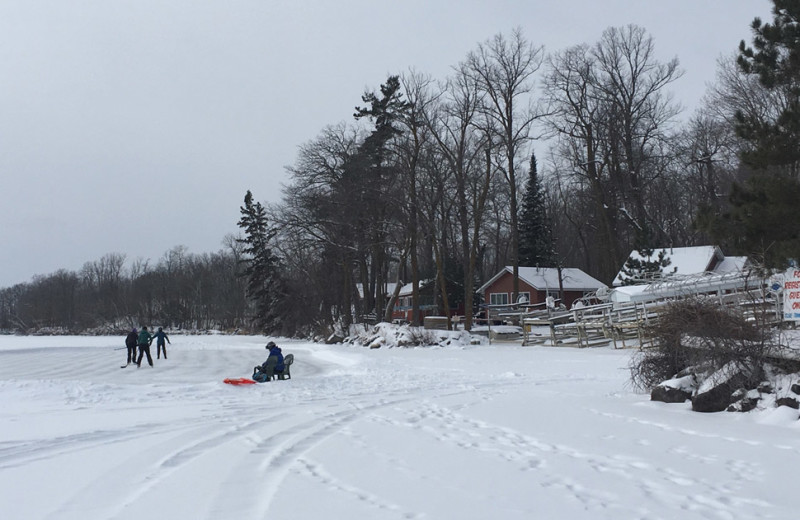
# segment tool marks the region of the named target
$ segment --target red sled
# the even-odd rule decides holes
[[[257,384],[254,380],[246,378],[224,378],[224,383],[238,386],[242,385]]]

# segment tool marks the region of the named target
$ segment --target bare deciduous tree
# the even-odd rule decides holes
[[[466,69],[484,95],[483,113],[487,130],[491,133],[503,155],[503,162],[500,167],[510,187],[511,243],[511,253],[513,268],[513,297],[516,301],[519,291],[519,261],[518,204],[517,190],[519,185],[516,162],[532,135],[534,123],[544,114],[531,98],[534,85],[533,76],[541,67],[544,57],[543,47],[531,44],[522,33],[521,29],[517,27],[508,38],[501,33],[478,45],[477,49],[469,54],[466,61]]]

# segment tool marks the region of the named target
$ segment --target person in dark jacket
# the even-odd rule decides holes
[[[138,336],[137,329],[133,328],[131,332],[127,336],[125,342],[127,349],[127,359],[126,366],[132,362],[136,363],[136,351]]]
[[[277,362],[275,366],[275,372],[283,372],[285,367],[284,362],[284,357],[281,350],[274,342],[270,341],[267,345],[266,349],[269,349],[269,357],[273,356],[277,357]]]
[[[159,327],[157,332],[152,336],[157,342],[157,359],[160,359],[162,348],[163,350],[164,358],[167,359],[166,343],[171,343],[169,339],[167,334],[163,331],[162,327]]]
[[[253,379],[258,382],[265,382],[269,381],[274,373],[282,373],[285,367],[283,354],[281,350],[274,342],[270,341],[265,347],[270,351],[267,360],[260,366],[256,366],[254,370]],[[267,365],[273,365],[271,374]]]
[[[152,359],[150,351],[150,345],[151,345],[153,336],[149,333],[145,325],[140,332],[138,336],[139,355],[137,362],[137,366],[140,367],[143,356],[146,354],[147,359],[150,366],[152,367],[153,365]]]

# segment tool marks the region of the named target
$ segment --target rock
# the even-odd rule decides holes
[[[748,378],[737,365],[730,363],[718,370],[703,382],[701,386],[692,398],[692,410],[706,413],[724,411],[733,403],[740,400],[748,392],[742,388],[746,386]]]
[[[327,338],[326,343],[327,344],[333,344],[342,343],[344,340],[344,338],[334,333]]]
[[[669,403],[682,403],[691,398],[697,387],[697,376],[693,373],[688,373],[684,374],[679,374],[674,378],[664,381],[651,390],[651,400]]]
[[[668,403],[682,403],[691,398],[691,393],[680,389],[658,384],[651,392],[651,401],[656,401]]]
[[[796,383],[791,386],[791,391],[796,394],[799,395],[800,395],[800,384]]]
[[[758,403],[762,399],[755,393],[757,392],[753,391],[743,397],[727,407],[727,412],[747,412],[755,409]],[[739,393],[738,390],[735,394]]]
[[[776,400],[776,406],[786,406],[790,407],[794,409],[800,409],[800,402],[796,399],[792,397],[783,397]]]
[[[757,405],[761,398],[755,397],[746,397],[740,401],[740,412],[747,412],[755,409]]]
[[[774,388],[771,383],[767,382],[761,382],[758,387],[758,391],[761,393],[774,393]]]
[[[727,409],[729,405],[738,400],[736,397],[733,397],[734,391],[740,385],[733,385],[730,381],[726,381],[705,391],[698,393],[692,397],[692,410],[705,413],[722,411]]]
[[[743,388],[738,388],[731,394],[731,398],[732,402],[739,401],[743,399],[747,396],[748,392],[747,389]]]

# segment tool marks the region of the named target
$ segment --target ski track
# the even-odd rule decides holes
[[[164,496],[186,501],[186,513],[189,517],[268,519],[287,476],[305,479],[376,512],[378,518],[423,519],[427,512],[408,509],[412,502],[397,503],[338,475],[308,453],[334,436],[345,436],[352,446],[394,470],[442,489],[450,484],[435,476],[423,474],[400,457],[376,447],[354,426],[360,422],[416,435],[423,442],[463,450],[465,460],[478,455],[495,459],[509,471],[515,471],[550,498],[574,503],[577,511],[596,511],[599,518],[668,518],[681,513],[691,518],[740,519],[759,511],[769,519],[770,503],[749,495],[749,485],[765,480],[764,468],[745,458],[725,458],[681,444],[681,437],[736,444],[745,449],[774,449],[796,458],[800,451],[795,445],[766,446],[757,440],[675,426],[668,423],[619,413],[617,408],[599,409],[590,406],[576,411],[637,429],[636,449],[616,454],[602,444],[618,442],[613,434],[579,446],[569,437],[556,441],[474,417],[473,408],[485,406],[519,385],[534,389],[543,400],[556,393],[564,395],[560,388],[598,380],[586,374],[539,378],[534,375],[475,380],[470,376],[442,378],[435,373],[411,382],[400,379],[377,394],[368,369],[362,383],[333,378],[328,382],[335,397],[303,394],[302,383],[296,385],[297,394],[276,394],[285,403],[259,410],[260,397],[267,398],[267,384],[254,389],[229,387],[218,382],[194,384],[171,380],[170,361],[162,361],[148,374],[149,367],[118,369],[115,364],[125,353],[81,355],[78,349],[66,348],[20,356],[4,352],[0,380],[36,389],[44,395],[61,392],[65,406],[75,411],[102,405],[112,411],[140,405],[157,411],[162,394],[181,391],[187,415],[45,439],[3,442],[0,446],[0,470],[94,450],[130,450],[60,502],[50,504],[41,518],[56,520],[81,517],[78,512],[94,511],[92,518],[122,519],[143,517]],[[673,439],[666,451],[675,457],[675,466],[656,467],[645,457],[654,431]],[[130,403],[119,403],[104,395],[103,385],[129,385],[136,388]],[[58,366],[60,374],[50,385],[45,374],[34,372],[30,363],[41,355],[41,366]],[[686,468],[707,467],[725,478],[705,479],[703,471],[686,472]],[[196,484],[196,493],[174,493],[189,483]],[[312,364],[307,373],[323,378],[324,370]],[[200,365],[220,354],[200,352]],[[606,479],[615,485],[598,490],[597,479]],[[226,460],[225,467],[214,467],[217,460]],[[152,378],[151,384],[140,384],[143,378]],[[642,499],[631,501],[631,492]],[[13,380],[3,374],[16,374]]]
[[[186,480],[181,473],[199,468],[203,471],[213,470],[204,466],[201,458],[216,458],[215,451],[230,453],[223,477],[216,476],[215,490],[207,508],[209,520],[229,516],[232,511],[245,518],[266,518],[284,479],[291,471],[326,483],[333,489],[376,509],[399,512],[400,506],[387,502],[357,487],[336,479],[320,466],[302,457],[311,449],[356,421],[371,416],[379,410],[417,401],[430,395],[459,395],[475,391],[474,387],[456,383],[451,389],[437,383],[434,388],[424,387],[410,391],[406,388],[390,391],[376,398],[370,389],[355,392],[343,403],[330,402],[331,411],[323,415],[315,414],[320,404],[293,406],[287,410],[254,420],[242,421],[249,408],[241,405],[236,393],[229,393],[218,399],[218,407],[208,403],[203,409],[215,412],[199,421],[197,417],[157,424],[142,424],[131,430],[95,432],[42,442],[3,456],[0,451],[0,464],[20,463],[112,443],[126,443],[147,437],[166,436],[164,440],[149,448],[144,456],[137,451],[121,464],[109,468],[67,500],[53,507],[52,511],[77,511],[102,508],[104,519],[131,518],[141,502],[171,479]],[[418,518],[418,513],[407,511],[400,513],[403,518]],[[125,496],[115,496],[114,490],[131,489]],[[128,485],[121,485],[119,475],[127,475]],[[98,504],[97,497],[108,497],[104,504]],[[231,388],[232,392],[248,391],[247,389]],[[147,471],[131,470],[134,465]],[[519,384],[516,380],[500,384]],[[54,513],[53,519],[64,517]]]
[[[62,437],[19,443],[6,443],[0,449],[0,469],[10,468],[23,465],[40,460],[44,460],[64,454],[94,448],[100,446],[121,443],[168,431],[193,428],[190,420],[177,423],[172,422],[167,425],[143,424],[134,426],[132,430],[105,430],[88,432]]]
[[[119,518],[126,509],[133,506],[165,481],[188,468],[193,462],[210,454],[215,450],[229,450],[237,454],[224,471],[226,476],[216,483],[217,490],[209,508],[208,520],[226,517],[233,511],[245,518],[268,518],[270,507],[283,480],[295,466],[318,479],[323,470],[302,459],[303,454],[339,431],[350,423],[375,410],[413,399],[406,396],[400,399],[373,404],[358,405],[348,404],[339,405],[344,409],[321,416],[316,416],[297,422],[298,417],[308,416],[302,409],[291,413],[283,413],[221,429],[220,424],[229,423],[233,417],[239,417],[238,411],[181,434],[185,444],[178,443],[178,448],[170,448],[175,442],[173,438],[156,447],[148,457],[149,471],[137,475],[128,495],[114,504],[108,504],[108,518]],[[59,505],[56,510],[78,510],[97,505],[94,498],[91,504],[83,503],[86,497],[109,496],[118,486],[113,477],[124,470],[115,466],[99,477],[92,485],[79,491],[67,502]],[[397,509],[396,505],[384,505],[375,497],[367,499],[367,493],[341,483],[336,486],[359,499],[370,501],[378,508]],[[197,437],[199,431],[209,431],[207,438],[198,441],[189,440]]]

